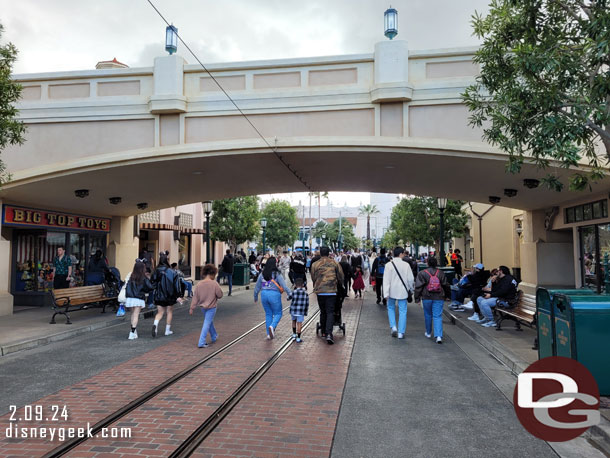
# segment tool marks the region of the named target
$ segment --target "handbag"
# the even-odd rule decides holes
[[[126,288],[130,278],[131,272],[127,275],[125,282],[122,287],[120,291],[117,299],[120,304],[124,304],[126,301]],[[120,316],[122,315],[118,315],[116,316]]]
[[[396,272],[403,285],[407,291],[408,295],[407,300],[408,303],[412,303],[413,299],[413,297],[412,293],[407,287],[395,264],[394,263],[393,259],[391,262],[392,266],[393,265]]]
[[[116,315],[117,317],[121,317],[125,315],[126,311],[125,312],[125,307],[123,303],[120,303],[119,306],[118,311],[117,309]]]

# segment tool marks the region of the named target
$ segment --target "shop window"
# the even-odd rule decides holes
[[[608,217],[608,200],[602,200],[596,202],[570,207],[565,210],[564,222],[567,224],[586,221]]]

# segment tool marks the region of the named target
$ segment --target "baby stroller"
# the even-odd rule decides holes
[[[334,314],[334,320],[333,327],[339,327],[345,337],[346,324],[342,321],[342,308],[343,302],[346,296],[347,296],[346,291],[343,287],[344,286],[339,284],[337,294],[337,301],[335,305]],[[316,336],[320,336],[321,326],[320,322],[316,322]]]
[[[105,270],[104,275],[104,281],[103,285],[105,293],[107,297],[117,297],[123,285],[120,274],[119,270],[115,267],[110,267]]]

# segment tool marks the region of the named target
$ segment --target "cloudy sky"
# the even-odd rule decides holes
[[[204,63],[345,54],[372,53],[376,42],[383,39],[383,13],[390,5],[399,11],[399,39],[408,40],[410,49],[429,49],[477,45],[469,24],[473,12],[486,12],[488,0],[311,0],[152,0],[155,5],[179,30],[181,36]],[[13,72],[22,73],[92,69],[98,61],[115,58],[131,67],[152,66],[154,57],[164,54],[165,24],[146,0],[0,0],[0,22],[6,28],[0,42],[12,41],[17,47],[20,55]],[[367,203],[369,195],[361,193],[353,196],[333,194],[332,201],[357,205],[362,201]],[[178,51],[191,64],[195,60],[180,46]],[[304,195],[294,194],[290,199],[296,204]]]

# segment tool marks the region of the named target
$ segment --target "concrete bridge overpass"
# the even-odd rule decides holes
[[[215,64],[207,68],[300,179],[287,169],[200,66],[186,63],[179,55],[160,57],[149,68],[118,68],[14,76],[24,87],[19,114],[28,127],[26,144],[6,149],[2,156],[13,179],[0,190],[3,203],[113,218],[110,257],[119,264],[133,262],[134,252],[127,220],[139,212],[136,203],[146,202],[149,210],[232,196],[297,191],[314,190],[392,192],[448,197],[485,203],[491,195],[502,197],[500,205],[526,210],[531,223],[525,225],[524,243],[544,242],[552,225],[544,225],[544,210],[571,202],[607,198],[608,180],[597,185],[591,194],[530,189],[523,186],[523,178],[539,178],[542,174],[527,164],[520,175],[505,174],[506,155],[481,141],[480,132],[467,126],[468,111],[459,98],[479,70],[472,60],[475,49],[448,49],[410,52],[405,41],[378,42],[373,54]],[[538,257],[535,247],[530,269],[522,269],[529,284],[537,285]],[[89,189],[89,197],[82,199],[74,196],[77,189]],[[8,254],[10,235],[4,230],[3,252]],[[505,187],[519,191],[514,198],[503,197]],[[574,266],[573,249],[560,258]],[[568,232],[571,244],[573,226],[557,227]],[[123,200],[114,206],[107,199],[118,196]],[[10,277],[7,265],[3,283]]]

